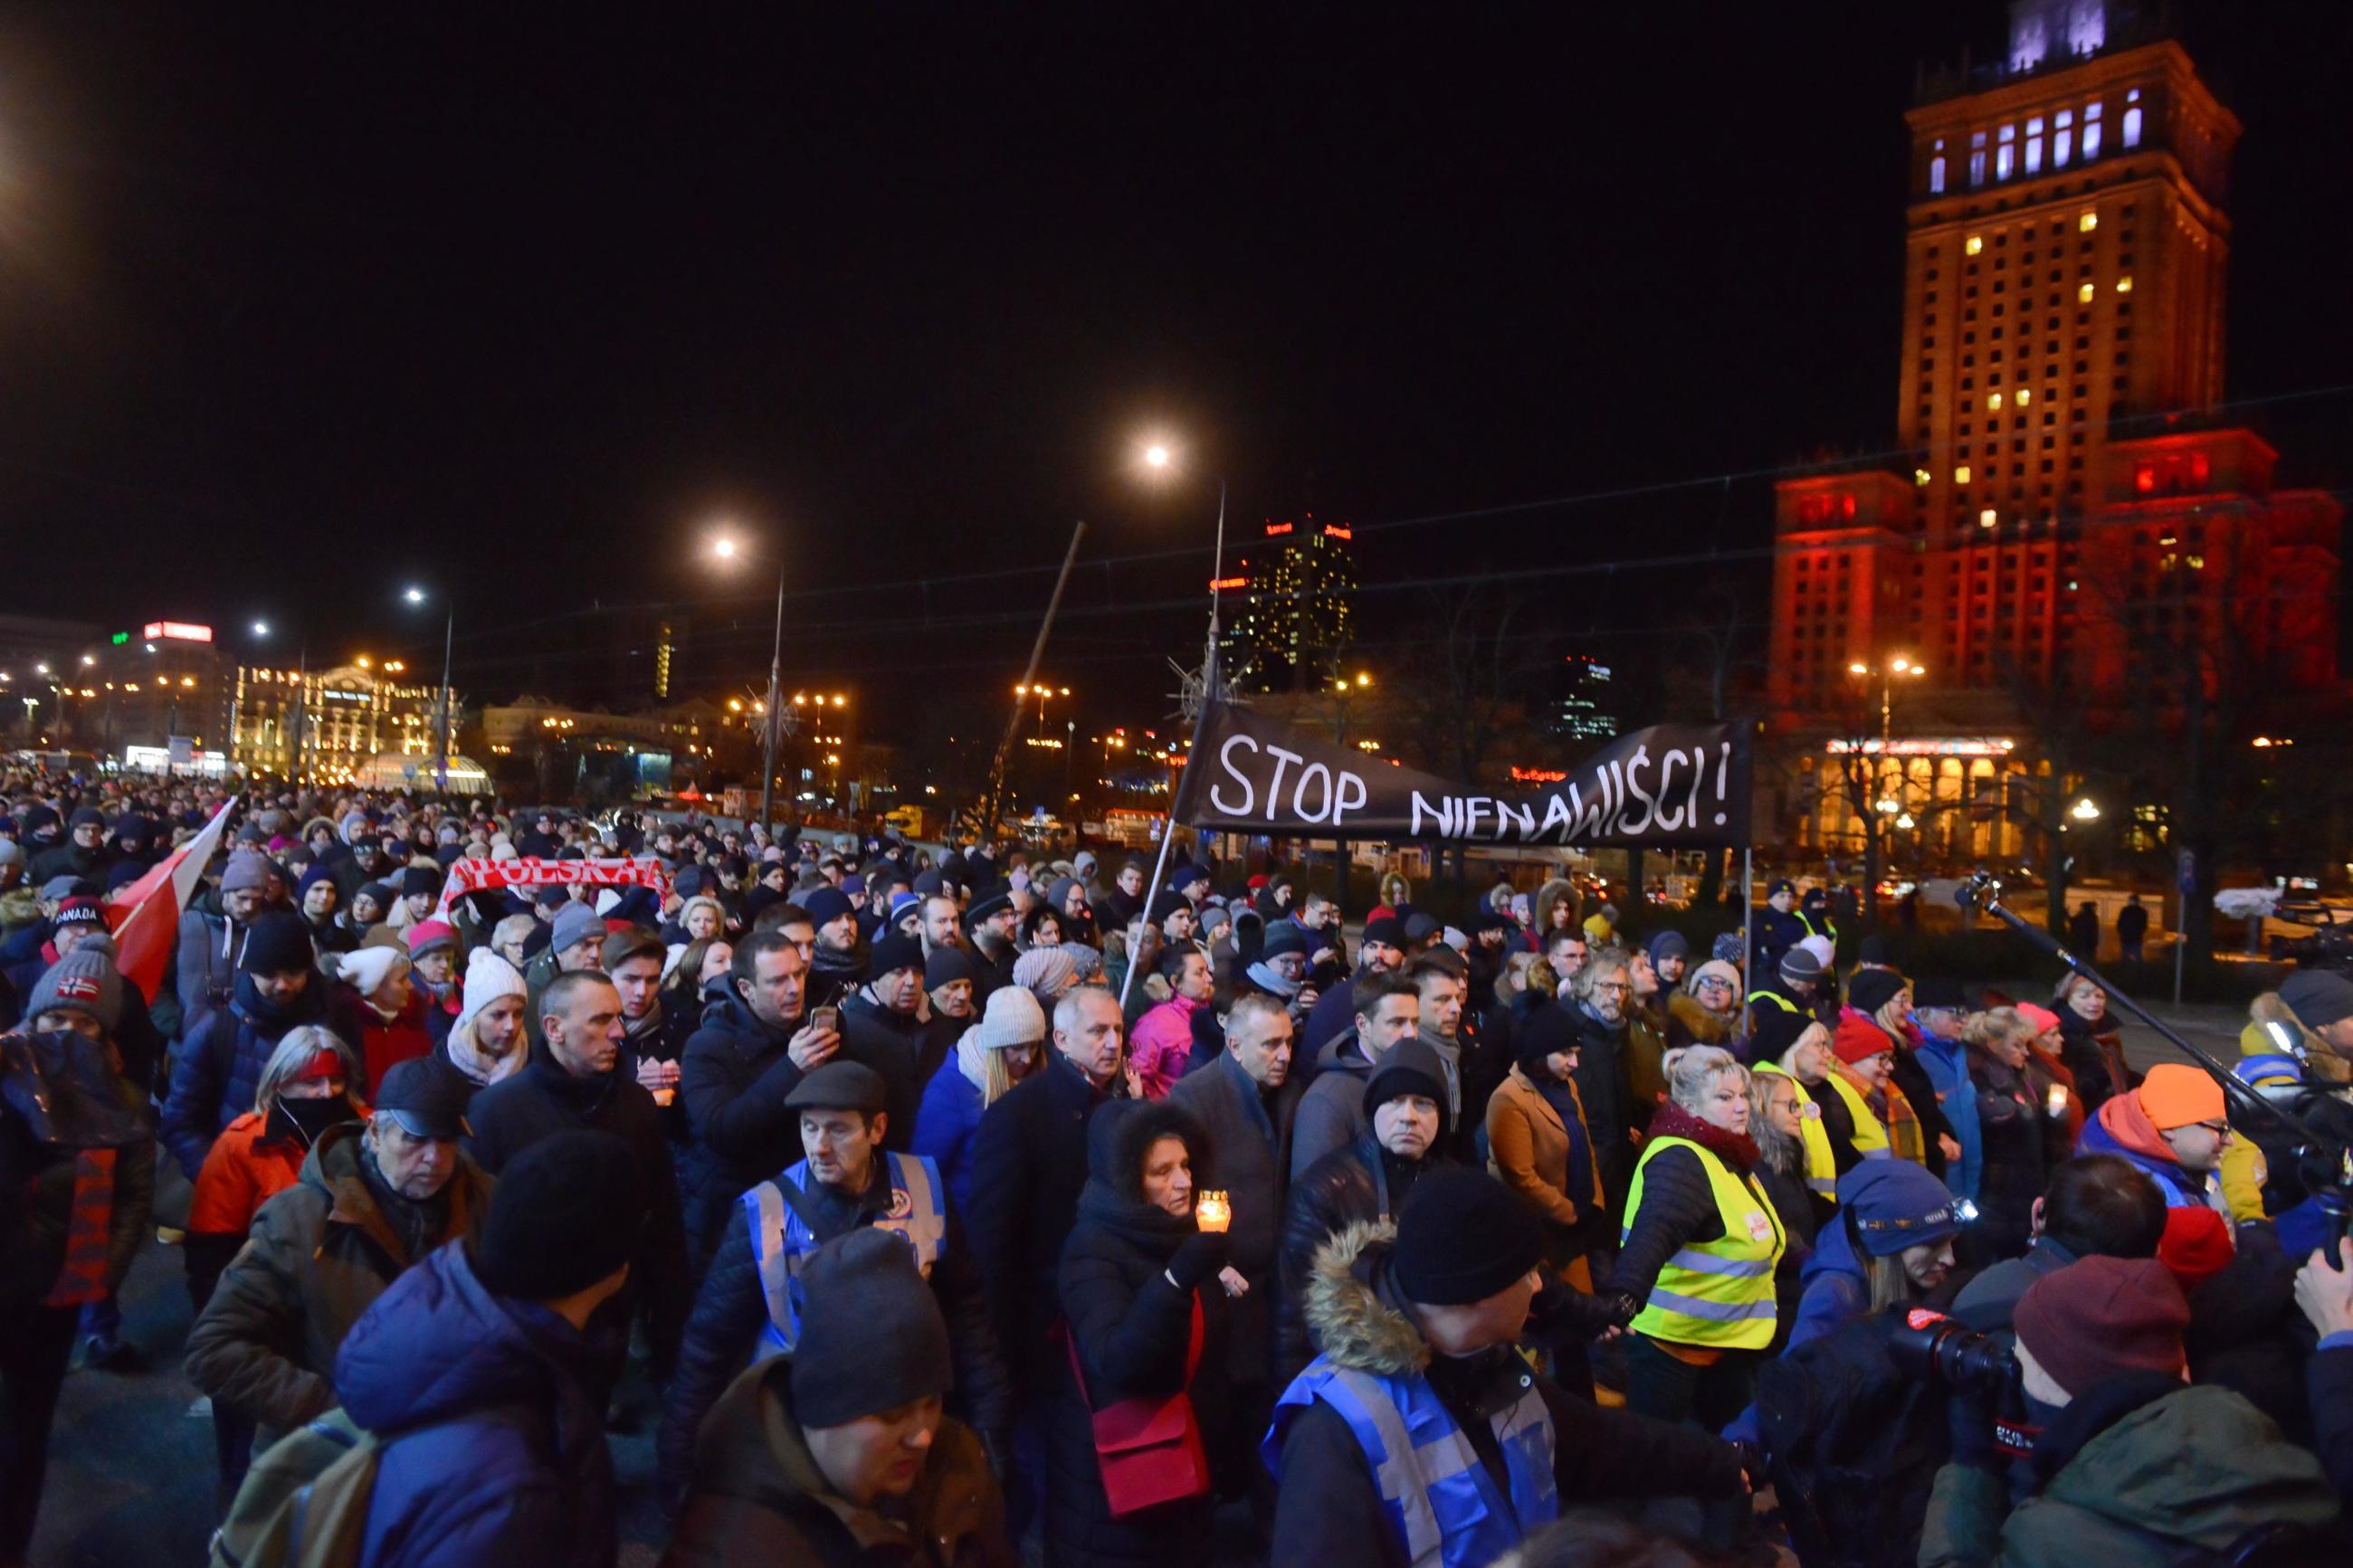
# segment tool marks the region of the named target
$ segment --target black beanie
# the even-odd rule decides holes
[[[480,1237],[471,1246],[469,1258],[478,1279],[494,1294],[535,1302],[556,1300],[599,1282],[637,1255],[647,1205],[644,1178],[629,1145],[610,1132],[575,1128],[535,1141],[510,1161],[498,1175]]]
[[[925,962],[920,940],[892,931],[876,939],[871,945],[867,973],[871,979],[877,979],[902,969],[925,970]]]
[[[439,891],[443,879],[438,873],[421,868],[412,866],[403,871],[400,879],[401,896],[406,897],[423,894],[435,894]]]
[[[1498,1295],[1537,1267],[1544,1250],[1541,1223],[1527,1203],[1482,1170],[1447,1165],[1427,1173],[1415,1183],[1399,1216],[1393,1258],[1396,1281],[1409,1300],[1426,1306],[1464,1306]]]
[[[1850,979],[1848,985],[1848,1004],[1858,1010],[1874,1015],[1909,984],[1901,973],[1886,969],[1864,969],[1857,971]]]
[[[1449,1099],[1442,1065],[1434,1048],[1416,1037],[1398,1043],[1376,1064],[1365,1086],[1362,1107],[1368,1124],[1376,1109],[1388,1100],[1409,1093],[1430,1099],[1439,1108],[1441,1132],[1445,1130]]]
[[[804,1295],[800,1337],[792,1357],[791,1392],[795,1416],[803,1427],[831,1427],[948,1393],[953,1384],[947,1331],[942,1313],[905,1238],[893,1232],[861,1226],[817,1248],[798,1277]]]
[[[240,969],[251,973],[274,974],[310,970],[315,964],[315,952],[308,923],[301,915],[283,909],[265,913],[253,922],[239,963]]]

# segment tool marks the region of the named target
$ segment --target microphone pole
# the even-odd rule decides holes
[[[1982,910],[2059,959],[2072,973],[2096,984],[2108,997],[2195,1061],[2221,1086],[2226,1100],[2272,1120],[2307,1148],[2328,1152],[2332,1177],[2327,1182],[2306,1182],[2312,1194],[2330,1221],[2329,1261],[2340,1268],[2339,1244],[2353,1215],[2353,1156],[2339,1141],[2324,1136],[2299,1116],[2257,1092],[2216,1059],[2158,1018],[2047,931],[2027,921],[2000,902],[2000,883],[1981,868],[1957,889],[1954,900],[1963,910]]]

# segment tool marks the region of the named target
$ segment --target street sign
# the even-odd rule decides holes
[[[2185,848],[2178,851],[2178,890],[2185,896],[2194,892],[2196,885],[2196,867],[2194,851]]]

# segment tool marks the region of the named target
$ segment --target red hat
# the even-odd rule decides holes
[[[2235,1239],[2230,1223],[2220,1211],[2201,1205],[2169,1208],[2157,1255],[2185,1292],[2222,1271],[2235,1258]]]
[[[280,1079],[280,1084],[341,1079],[347,1076],[347,1064],[342,1053],[331,1047],[322,1047],[316,1051],[298,1069],[289,1073]]]
[[[2190,1315],[2179,1288],[2164,1264],[2154,1258],[2129,1259],[2094,1254],[2037,1279],[2021,1296],[2012,1314],[2017,1341],[2050,1377],[2071,1394],[2078,1394],[2108,1379],[2134,1371],[2179,1374],[2187,1363],[2183,1338]]]
[[[1266,874],[1255,874],[1248,879],[1247,886],[1248,889],[1254,892],[1263,889],[1267,884],[1270,879]]]
[[[2014,1011],[2032,1024],[2038,1035],[2061,1027],[2061,1021],[2057,1014],[2043,1006],[2030,1003],[2016,1004]]]
[[[1894,1042],[1890,1035],[1867,1015],[1852,1008],[1841,1010],[1833,1038],[1833,1049],[1839,1059],[1851,1066],[1895,1050]]]

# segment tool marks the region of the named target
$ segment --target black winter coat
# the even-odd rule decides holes
[[[1318,1353],[1304,1316],[1304,1292],[1318,1251],[1342,1230],[1360,1223],[1394,1218],[1419,1174],[1445,1162],[1442,1157],[1409,1163],[1385,1153],[1369,1131],[1350,1147],[1335,1151],[1316,1161],[1293,1183],[1285,1205],[1275,1281],[1273,1385],[1283,1389]]]
[[[1199,1121],[1208,1138],[1208,1150],[1192,1152],[1196,1178],[1205,1189],[1228,1190],[1231,1206],[1231,1264],[1250,1283],[1249,1292],[1230,1305],[1228,1372],[1239,1383],[1254,1385],[1268,1381],[1278,1244],[1290,1166],[1290,1132],[1302,1091],[1293,1081],[1266,1095],[1229,1051],[1206,1068],[1178,1080],[1166,1100]]]
[[[796,1163],[804,1156],[797,1113],[783,1103],[805,1075],[789,1056],[788,1040],[798,1026],[779,1030],[762,1024],[739,996],[706,1006],[701,1026],[688,1038],[681,1059],[680,1096],[690,1127],[690,1146],[679,1164],[685,1224],[698,1265],[707,1259],[727,1225],[730,1209],[742,1192]]]
[[[2031,1241],[2032,1204],[2043,1194],[2052,1167],[2068,1158],[2066,1118],[2047,1116],[2044,1100],[2025,1070],[2016,1069],[1973,1047],[1968,1057],[1971,1081],[1977,1091],[1982,1156],[1978,1199],[1981,1237],[1995,1257],[2017,1256]]]
[[[1567,1010],[1580,1046],[1579,1063],[1571,1074],[1584,1109],[1605,1195],[1613,1213],[1622,1210],[1637,1155],[1630,1135],[1633,1126],[1633,1099],[1628,1068],[1628,1032],[1625,1025],[1606,1025],[1580,1005],[1571,1005]]]
[[[914,1124],[924,1088],[947,1055],[955,1036],[944,1016],[923,1021],[881,1007],[862,988],[840,1002],[841,1057],[863,1064],[881,1076],[887,1088],[885,1148],[901,1152],[912,1151]]]
[[[1050,1332],[1060,1316],[1056,1272],[1088,1175],[1086,1126],[1095,1109],[1125,1089],[1115,1078],[1110,1090],[1098,1089],[1070,1059],[1055,1051],[1042,1070],[1016,1085],[985,1111],[971,1142],[969,1195],[963,1216],[974,1255],[979,1262],[992,1321],[1018,1391],[1026,1395],[1046,1387],[1056,1352]]]
[[[574,1078],[540,1045],[522,1071],[477,1093],[468,1109],[472,1132],[466,1145],[479,1165],[493,1175],[526,1146],[556,1132],[576,1128],[602,1130],[620,1137],[637,1156],[646,1185],[648,1211],[643,1237],[624,1295],[647,1305],[654,1366],[665,1377],[675,1362],[689,1303],[687,1263],[676,1177],[651,1093],[617,1070],[592,1078]]]
[[[1188,1393],[1206,1444],[1228,1428],[1220,1405],[1228,1299],[1217,1281],[1217,1237],[1199,1237],[1187,1223],[1117,1195],[1106,1181],[1092,1180],[1059,1268],[1059,1292],[1075,1354],[1087,1377],[1083,1396],[1065,1352],[1056,1367],[1048,1443],[1045,1535],[1050,1564],[1113,1568],[1123,1564],[1208,1564],[1214,1550],[1215,1494],[1158,1506],[1122,1519],[1112,1519],[1101,1479],[1089,1411],[1134,1398]],[[1187,1380],[1191,1320],[1197,1301],[1203,1315],[1204,1337],[1199,1369]],[[1230,1456],[1209,1452],[1212,1471],[1222,1472]],[[1171,1282],[1173,1268],[1184,1268],[1185,1288]],[[1127,1140],[1093,1138],[1098,1145]]]

